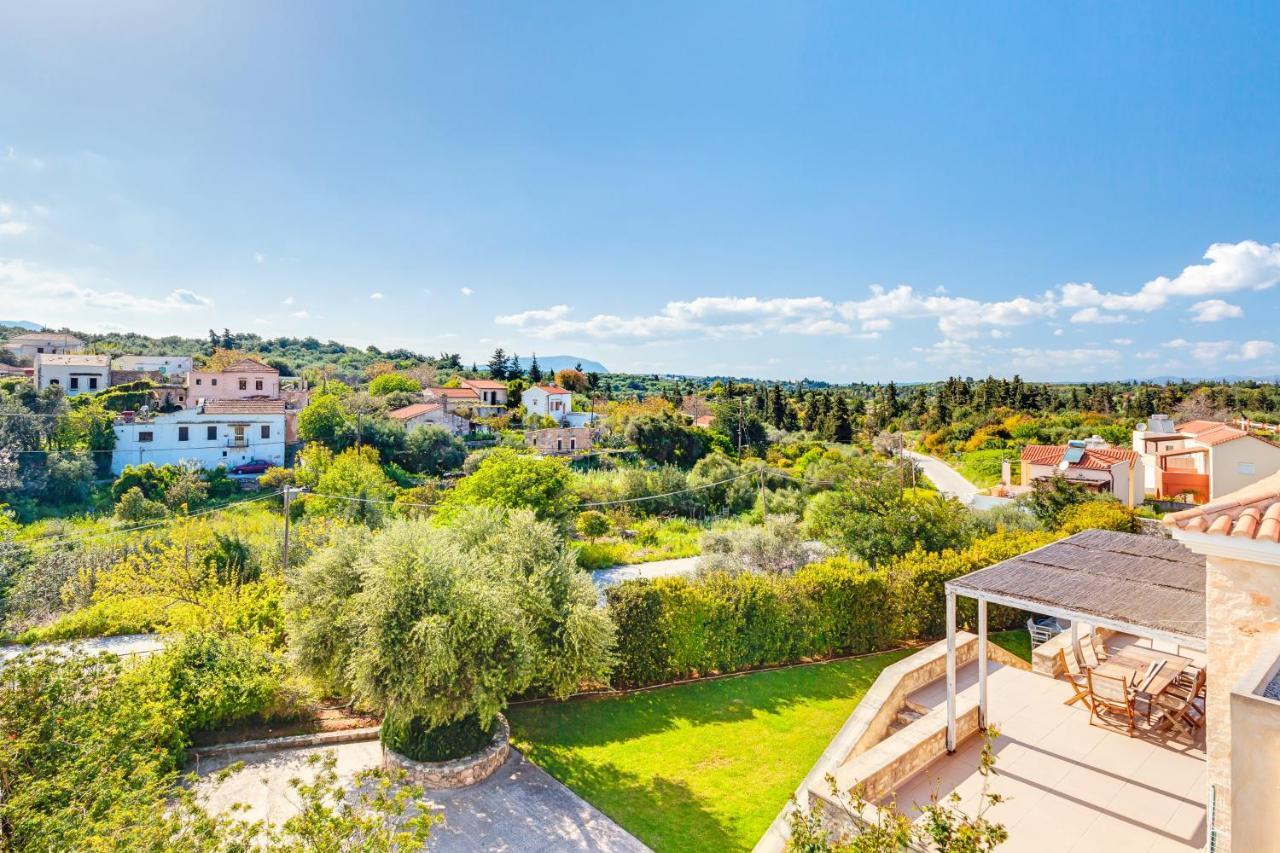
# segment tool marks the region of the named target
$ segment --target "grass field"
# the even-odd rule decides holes
[[[534,761],[656,850],[750,850],[885,665],[904,657],[909,651],[895,651],[852,660],[764,672],[596,700],[516,707],[508,711],[516,744]]]
[[[910,653],[905,649],[846,661],[759,672],[602,699],[512,707],[508,712],[516,744],[531,759],[657,851],[750,850],[884,667]],[[1029,660],[1031,650],[1025,630],[991,634],[992,641]]]

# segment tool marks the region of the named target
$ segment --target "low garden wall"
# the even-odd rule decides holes
[[[510,728],[505,716],[498,715],[498,729],[489,745],[481,752],[450,761],[440,762],[422,762],[413,760],[384,747],[382,765],[391,772],[404,771],[408,780],[428,788],[444,789],[465,787],[481,781],[492,775],[506,760],[510,751]]]

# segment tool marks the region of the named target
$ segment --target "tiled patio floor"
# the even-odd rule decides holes
[[[994,667],[988,680],[990,720],[1002,732],[994,745],[998,761],[989,788],[1008,800],[991,808],[986,815],[1009,829],[1009,839],[1000,851],[1047,853],[1059,851],[1185,851],[1202,849],[1205,843],[1207,786],[1203,737],[1164,741],[1148,736],[1130,738],[1121,730],[1089,724],[1089,712],[1079,703],[1069,707],[1062,704],[1070,694],[1066,682],[1010,667]],[[955,754],[937,761],[898,791],[899,806],[914,814],[913,804],[929,803],[931,793],[959,792],[965,812],[974,814],[983,782],[977,770],[981,740],[976,737],[965,742]],[[960,673],[961,688],[977,680],[973,665]],[[930,694],[912,697],[918,700],[936,698]]]

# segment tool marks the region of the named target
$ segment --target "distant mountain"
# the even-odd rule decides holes
[[[595,372],[600,373],[609,373],[608,369],[601,363],[587,359],[574,356],[564,355],[543,356],[539,355],[537,358],[540,370],[553,372],[563,369],[569,369],[581,364],[581,370],[585,373]],[[519,366],[522,370],[527,370],[531,363],[532,358],[522,356],[518,358]]]
[[[20,321],[0,320],[0,326],[5,326],[22,328],[31,331],[43,331],[45,326],[29,321],[22,320]]]

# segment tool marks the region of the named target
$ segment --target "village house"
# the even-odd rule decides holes
[[[526,419],[548,417],[565,427],[583,427],[595,422],[594,414],[589,412],[574,412],[572,406],[572,392],[554,385],[535,385],[522,392],[521,403]]]
[[[593,443],[593,429],[586,427],[555,427],[528,431],[525,441],[542,455],[574,455],[590,451]]]
[[[1175,426],[1166,415],[1154,415],[1147,423],[1139,425],[1133,434],[1133,450],[1142,455],[1146,473],[1145,490],[1155,498],[1185,500],[1192,503],[1205,503],[1225,494],[1244,488],[1280,470],[1280,446],[1229,424],[1208,420],[1193,420]]]
[[[280,398],[280,376],[278,370],[253,359],[243,358],[217,371],[192,369],[187,375],[186,386],[188,392],[186,402],[187,407],[197,407],[202,401],[225,400],[276,400]]]
[[[60,354],[41,353],[35,357],[35,382],[38,390],[43,390],[51,386],[60,386],[68,397],[104,390],[111,385],[110,357],[103,355]]]
[[[462,387],[470,389],[476,393],[478,400],[477,415],[481,417],[492,417],[504,414],[508,403],[508,392],[506,384],[500,381],[483,379],[461,380]]]
[[[195,464],[204,470],[224,466],[230,468],[256,460],[264,460],[275,465],[284,465],[286,440],[284,403],[277,400],[213,400],[196,407],[170,413],[141,416],[123,413],[115,423],[116,444],[112,454],[112,473],[118,475],[125,466],[143,464]]]
[[[176,377],[183,377],[193,370],[193,358],[186,356],[144,356],[127,355],[115,357],[112,361],[112,371],[151,373],[157,373],[169,378]]]
[[[34,360],[38,354],[65,354],[78,352],[84,345],[84,341],[70,334],[49,332],[32,332],[18,335],[10,338],[2,345],[20,358]]]
[[[455,435],[463,435],[471,431],[471,424],[467,419],[446,411],[444,403],[435,402],[431,403],[417,403],[388,412],[388,417],[402,424],[406,430],[422,425],[430,424],[442,427]]]
[[[1080,484],[1093,491],[1113,496],[1130,508],[1139,505],[1145,500],[1143,461],[1140,454],[1128,449],[1113,447],[1096,435],[1088,439],[1071,441],[1062,446],[1027,445],[1021,453],[1021,483],[1024,488],[1030,488],[1038,481],[1060,476],[1071,482]]]

